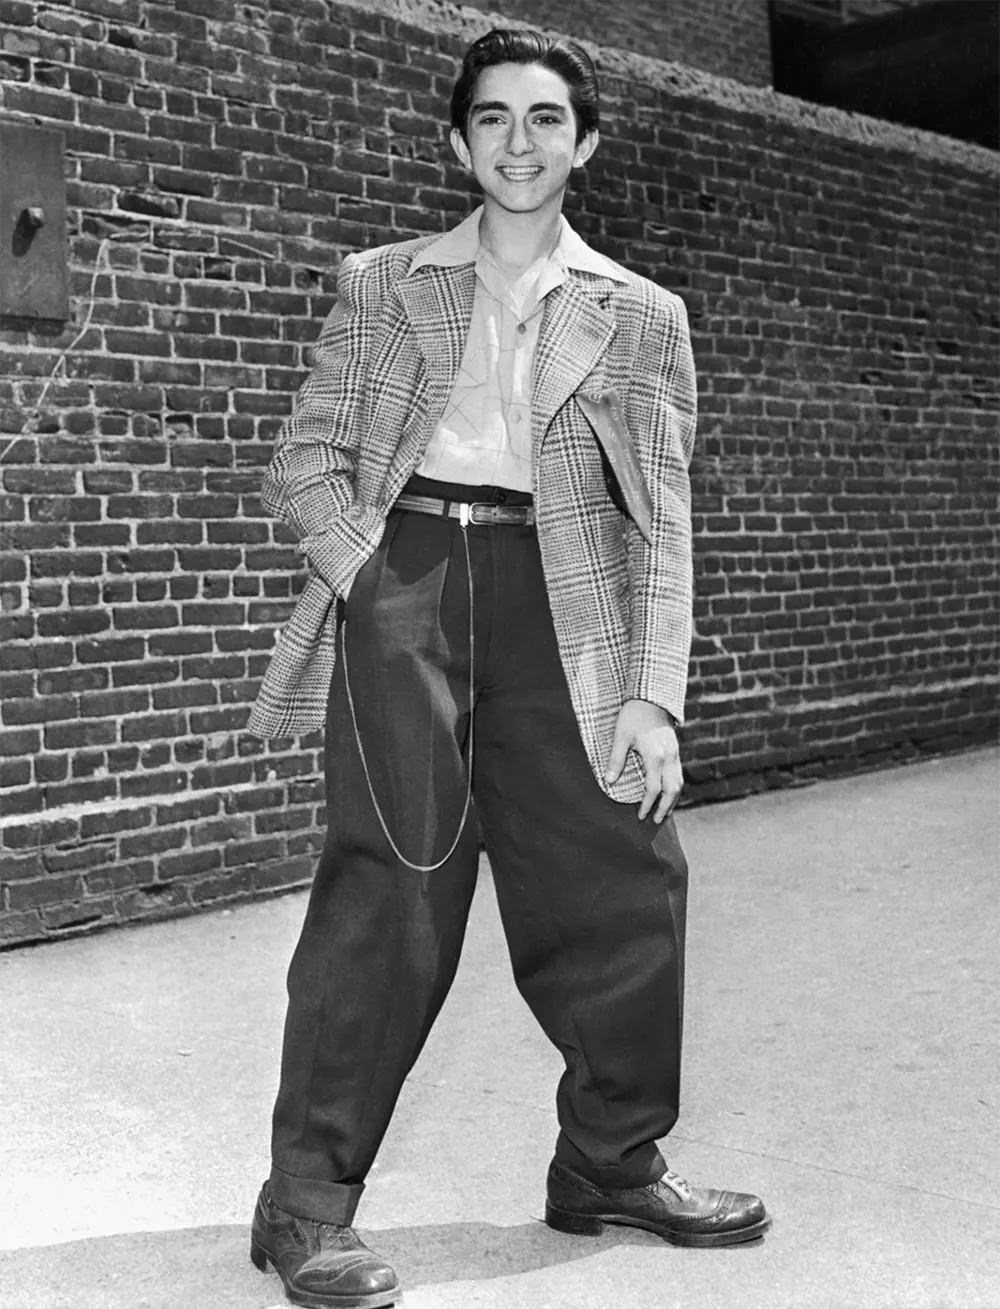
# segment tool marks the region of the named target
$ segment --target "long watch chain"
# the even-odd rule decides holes
[[[469,629],[469,704],[468,771],[466,796],[458,830],[446,854],[434,864],[418,864],[408,859],[402,852],[390,832],[375,792],[358,725],[355,704],[350,684],[345,635],[346,615],[341,625],[341,657],[343,661],[346,694],[357,747],[372,804],[381,829],[396,858],[408,868],[417,872],[432,872],[442,867],[454,853],[464,831],[471,806],[474,735],[474,659],[475,649],[474,626],[474,593],[470,554],[467,533],[467,507],[463,505],[464,512],[460,521],[467,573]]]

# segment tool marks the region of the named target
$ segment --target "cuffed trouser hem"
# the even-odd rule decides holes
[[[660,1180],[667,1170],[667,1165],[658,1148],[653,1144],[636,1151],[627,1163],[610,1166],[596,1165],[584,1157],[568,1140],[564,1135],[560,1134],[555,1148],[555,1159],[603,1189],[631,1189],[651,1185]]]
[[[351,1226],[364,1188],[363,1184],[343,1184],[299,1177],[288,1174],[276,1167],[272,1166],[269,1182],[270,1195],[278,1207],[300,1218],[342,1226]]]

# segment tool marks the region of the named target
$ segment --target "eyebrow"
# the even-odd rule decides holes
[[[500,101],[475,102],[470,112],[473,114],[493,111],[510,112],[510,106]],[[553,102],[540,102],[530,106],[528,113],[533,113],[541,111],[554,112],[562,114],[566,114],[566,106]]]

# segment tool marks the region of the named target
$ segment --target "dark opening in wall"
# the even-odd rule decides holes
[[[892,8],[845,3],[841,0],[773,0],[769,3],[774,84],[776,90],[801,98],[928,130],[994,148],[1000,146],[1000,6],[996,0],[932,0]]]

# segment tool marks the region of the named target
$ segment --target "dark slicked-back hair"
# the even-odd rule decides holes
[[[492,30],[474,42],[466,52],[451,98],[451,124],[467,140],[467,123],[479,75],[487,68],[503,63],[538,64],[555,72],[566,82],[577,125],[577,145],[590,132],[599,129],[599,95],[596,71],[590,57],[580,45],[569,39],[550,37],[530,29],[498,29]]]

